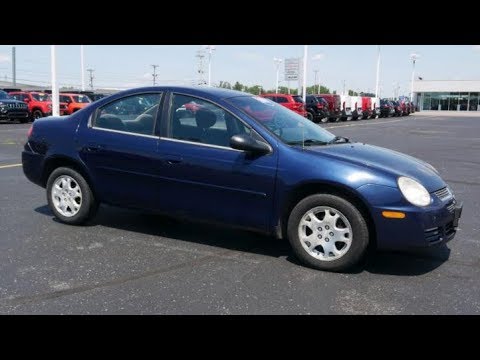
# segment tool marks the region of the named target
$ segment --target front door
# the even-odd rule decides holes
[[[192,217],[251,228],[267,230],[270,224],[268,220],[272,211],[277,159],[276,151],[266,155],[256,156],[229,147],[230,139],[233,135],[244,133],[250,134],[260,141],[265,141],[246,124],[221,107],[208,101],[181,94],[172,94],[172,99],[168,122],[158,146],[159,156],[163,159],[161,172],[164,180],[168,181],[165,193],[170,193],[162,199],[162,205],[173,212]]]

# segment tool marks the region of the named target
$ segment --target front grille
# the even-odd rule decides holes
[[[441,189],[434,192],[434,193],[439,199],[443,201],[444,200],[448,199],[452,197],[452,193],[450,191],[448,187],[445,187]]]
[[[9,118],[22,117],[28,117],[28,112],[24,111],[25,112],[11,111],[7,113]]]
[[[26,104],[20,103],[10,103],[3,105],[10,109],[19,109],[26,108],[27,106]]]
[[[451,204],[447,206],[447,210],[450,212],[453,212],[455,208],[455,202],[452,202]]]
[[[449,237],[454,234],[455,234],[456,231],[453,225],[453,222],[451,222],[441,227],[437,227],[425,230],[424,233],[425,239],[429,244],[433,244],[441,241]]]
[[[439,241],[441,237],[441,229],[438,227],[426,230],[425,231],[425,238],[427,241],[427,242],[431,243]]]

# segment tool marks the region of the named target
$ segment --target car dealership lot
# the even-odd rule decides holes
[[[84,227],[68,226],[55,221],[46,204],[45,191],[29,182],[18,165],[28,125],[0,124],[0,284],[0,313],[83,313],[238,314],[435,314],[480,313],[479,213],[480,209],[480,117],[414,114],[408,117],[321,124],[335,134],[400,151],[430,162],[450,185],[459,199],[465,202],[458,235],[447,246],[414,252],[376,254],[363,269],[349,274],[327,273],[302,267],[293,257],[287,242],[242,231],[221,229],[139,212],[108,207],[101,208],[95,221]]]

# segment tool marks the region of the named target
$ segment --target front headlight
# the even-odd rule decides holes
[[[47,106],[50,110],[52,108],[52,104],[48,104]]]
[[[431,202],[431,197],[429,193],[425,188],[425,187],[415,180],[407,177],[398,177],[398,184],[399,188],[403,195],[411,204],[422,207],[428,206]]]

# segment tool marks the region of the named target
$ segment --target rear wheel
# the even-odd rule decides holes
[[[314,119],[314,114],[310,112],[307,112],[307,116],[306,116],[308,120],[313,121]]]
[[[68,224],[82,224],[95,215],[98,208],[98,203],[95,199],[89,185],[82,175],[72,168],[66,167],[61,167],[54,170],[50,175],[47,182],[47,200],[50,207],[56,217],[61,221]]]
[[[309,196],[298,203],[292,211],[288,221],[288,238],[295,254],[303,264],[320,270],[337,271],[345,271],[359,263],[366,253],[369,241],[369,233],[367,224],[363,215],[352,203],[341,197],[328,194],[317,194]]]

